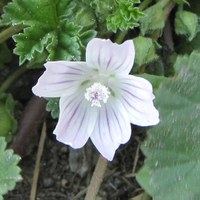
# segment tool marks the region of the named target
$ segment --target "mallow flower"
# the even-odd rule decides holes
[[[119,145],[125,143],[130,139],[131,133],[131,127],[130,123],[141,126],[150,126],[159,123],[159,114],[153,104],[154,97],[151,84],[147,80],[129,74],[134,62],[135,52],[134,45],[132,40],[127,40],[121,45],[113,43],[109,40],[95,38],[90,41],[86,48],[86,62],[74,61],[49,61],[44,65],[46,70],[39,79],[37,84],[33,88],[33,94],[43,97],[60,97],[59,107],[60,111],[58,123],[54,131],[57,140],[76,149],[83,147],[89,138],[101,154],[109,161],[113,159],[115,152]]]

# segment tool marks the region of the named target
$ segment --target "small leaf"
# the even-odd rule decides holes
[[[156,104],[160,114],[160,124],[149,130],[148,137],[142,146],[142,150],[146,157],[145,163],[145,167],[151,173],[147,173],[147,177],[144,179],[145,173],[141,170],[137,176],[140,183],[155,200],[169,200],[176,199],[180,200],[199,199],[200,193],[199,187],[200,183],[200,177],[196,175],[200,173],[200,147],[200,125],[199,121],[200,117],[200,81],[200,69],[199,65],[200,61],[200,53],[194,52],[189,56],[179,56],[175,64],[176,73],[176,77],[162,82],[156,93]]]
[[[17,122],[14,116],[14,110],[15,102],[12,96],[10,95],[8,95],[7,99],[4,101],[6,102],[0,101],[0,136],[4,136],[8,142],[11,138],[11,134],[15,132],[17,128]]]
[[[136,56],[135,61],[137,66],[136,67],[138,68],[143,65],[147,64],[154,60],[158,59],[158,56],[155,51],[155,44],[151,38],[143,37],[144,36],[139,36],[133,39],[136,51]]]
[[[134,2],[136,1],[128,1],[120,0],[116,2],[118,3],[118,4],[112,13],[112,14],[107,17],[107,26],[108,30],[113,30],[111,31],[116,32],[118,29],[122,31],[127,30],[130,28],[131,29],[138,26],[139,25],[138,22],[141,17],[145,15],[139,9],[139,8],[134,6]],[[137,2],[138,4],[138,1]]]
[[[130,28],[133,28],[139,25],[138,23],[139,19],[143,16],[142,10],[141,12],[138,7],[134,5],[140,3],[140,1],[138,0],[108,0],[104,1],[100,0],[92,0],[90,4],[93,9],[98,21],[98,26],[100,29],[100,33],[102,33],[102,28],[104,33],[105,32],[105,28],[107,29],[107,32],[111,31],[115,32],[118,30],[124,31]],[[105,25],[106,23],[106,27],[105,27]]]
[[[178,35],[183,35],[187,36],[188,40],[191,41],[196,35],[198,31],[198,16],[194,13],[187,11],[180,10],[176,12],[175,23],[175,30]]]
[[[89,30],[87,31],[86,31],[81,34],[80,33],[80,38],[81,42],[85,47],[89,41],[97,35],[97,32],[93,30]]]
[[[52,113],[51,114],[51,115],[53,119],[57,119],[59,116],[59,98],[50,98],[49,97],[48,102],[46,106],[46,110]]]
[[[141,27],[140,25],[142,35],[144,35],[148,32],[150,32],[156,30],[160,30],[164,28],[166,17],[168,12],[167,5],[168,1],[158,1],[158,3],[157,3],[152,6],[148,8],[144,11],[144,17],[142,17],[140,21]]]
[[[0,198],[1,200],[2,195],[6,194],[9,190],[13,190],[16,184],[16,182],[20,181],[22,178],[20,174],[20,168],[16,165],[19,163],[20,159],[21,158],[17,155],[13,154],[13,150],[5,150],[6,146],[6,143],[4,138],[2,137],[0,137]]]

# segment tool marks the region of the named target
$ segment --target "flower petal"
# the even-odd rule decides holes
[[[80,148],[86,143],[92,132],[94,128],[96,122],[97,116],[97,109],[93,107],[92,108],[90,104],[86,99],[85,101],[84,95],[79,93],[80,94],[73,95],[66,97],[61,97],[60,102],[60,114],[58,123],[55,130],[54,129],[54,133],[56,136],[57,140],[74,148]]]
[[[34,94],[38,96],[47,97],[58,97],[66,95],[69,95],[76,91],[78,87],[83,79],[85,73],[88,68],[84,62],[78,62],[60,61],[57,61],[53,62],[48,62],[45,64],[46,70],[43,74],[39,79],[37,84],[32,89]]]
[[[129,73],[133,65],[135,55],[135,51],[134,47],[133,42],[132,40],[128,40],[124,42],[124,43],[120,45],[115,43],[113,43],[109,40],[106,40],[95,38],[88,43],[86,51],[86,62],[89,67],[93,68],[97,67],[98,68],[102,68],[107,69],[111,71],[115,71],[127,74]]]
[[[118,76],[119,80],[118,91],[119,92],[121,101],[129,114],[130,119],[131,123],[141,126],[149,126],[154,125],[159,123],[159,114],[155,107],[154,106],[153,101],[154,97],[152,89],[151,83],[146,80],[142,78],[130,75],[126,76]],[[115,88],[117,87],[115,84]]]
[[[116,100],[111,100],[111,97],[106,104],[102,105],[102,107],[100,108],[96,124],[93,132],[91,136],[90,136],[93,143],[101,154],[107,159],[111,161],[113,158],[116,150],[119,146],[119,145],[127,142],[130,138],[131,132],[131,128],[129,118],[127,113],[120,101]]]

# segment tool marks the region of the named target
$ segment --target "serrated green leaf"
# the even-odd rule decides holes
[[[4,23],[14,25],[18,24],[22,24],[27,28],[24,28],[24,32],[16,35],[13,37],[16,43],[16,47],[14,53],[20,56],[20,64],[24,63],[27,60],[31,61],[40,54],[46,51],[50,54],[48,59],[55,60],[63,60],[80,59],[80,52],[78,40],[79,30],[80,32],[81,28],[73,23],[68,21],[69,18],[75,5],[73,1],[66,0],[14,0],[10,3],[4,7],[4,13],[2,16]]]
[[[98,20],[98,25],[100,29],[101,33],[106,28],[108,33],[109,32],[111,31],[115,32],[118,30],[124,31],[130,28],[133,28],[139,25],[138,23],[139,19],[143,16],[142,10],[141,12],[138,7],[134,5],[140,3],[140,1],[138,0],[104,0],[106,1],[98,0],[92,0],[91,2],[90,0],[90,5],[93,9],[94,10]]]
[[[161,119],[160,124],[154,127],[149,131],[147,140],[143,143],[142,150],[146,157],[145,166],[150,170],[149,187],[147,188],[145,181],[139,178],[144,173],[139,171],[138,178],[139,182],[152,196],[154,200],[170,200],[175,199],[182,200],[186,200],[190,199],[195,200],[199,199],[200,193],[199,187],[200,183],[200,178],[198,175],[200,172],[200,147],[199,149],[200,141],[200,125],[199,121],[200,117],[200,81],[200,69],[199,65],[200,61],[200,53],[194,52],[189,56],[178,57],[175,66],[177,73],[176,77],[163,82],[156,93],[156,103],[159,110]]]
[[[152,61],[158,59],[158,56],[155,51],[155,44],[151,38],[140,36],[137,37],[133,39],[136,51],[136,53],[135,62],[137,66],[136,67],[138,68],[143,65],[147,64]]]
[[[5,150],[6,146],[6,143],[4,138],[0,137],[0,197],[5,194],[10,190],[14,189],[16,182],[20,181],[22,178],[20,174],[20,168],[16,165],[19,163],[20,159],[21,158],[17,155],[13,154],[13,150],[7,149],[9,150]]]
[[[122,31],[128,30],[130,27],[131,29],[138,26],[139,25],[138,22],[141,17],[145,15],[140,11],[138,7],[134,7],[134,5],[135,1],[130,1],[118,0],[117,3],[116,7],[113,12],[113,13],[108,16],[107,17],[107,26],[108,30],[113,30],[111,31],[116,32],[118,29]]]
[[[43,29],[38,29],[36,30],[37,27],[32,26],[24,29],[24,33],[20,33],[14,36],[13,38],[14,40],[17,44],[15,50],[14,48],[14,53],[20,56],[20,64],[24,63],[27,60],[31,61],[30,60],[34,59],[34,54],[39,54],[43,53],[46,45],[47,47],[48,42],[52,42],[51,41],[53,37],[53,34],[55,34],[53,31],[51,32],[47,30]]]
[[[188,40],[191,41],[196,35],[198,31],[198,16],[194,13],[188,11],[180,10],[176,12],[175,23],[175,28],[176,34],[180,35],[184,35],[187,36]]]

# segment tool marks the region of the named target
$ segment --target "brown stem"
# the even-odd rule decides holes
[[[90,184],[88,187],[87,194],[86,192],[85,200],[95,200],[96,198],[96,196],[98,192],[103,179],[104,174],[106,170],[108,162],[105,158],[100,155],[98,161],[96,165],[95,170],[92,177]]]
[[[38,181],[40,169],[40,164],[42,155],[44,148],[45,141],[46,137],[46,124],[44,121],[43,126],[40,138],[37,154],[35,166],[33,178],[32,183],[30,198],[30,200],[35,200],[36,198],[36,196]]]
[[[22,116],[23,116],[21,120],[20,125],[17,132],[15,137],[11,145],[11,147],[15,152],[21,156],[22,156],[26,155],[30,150],[31,142],[33,141],[37,134],[38,130],[38,128],[41,124],[41,123],[44,119],[46,113],[45,106],[47,101],[45,99],[34,96],[33,96],[27,105]]]

